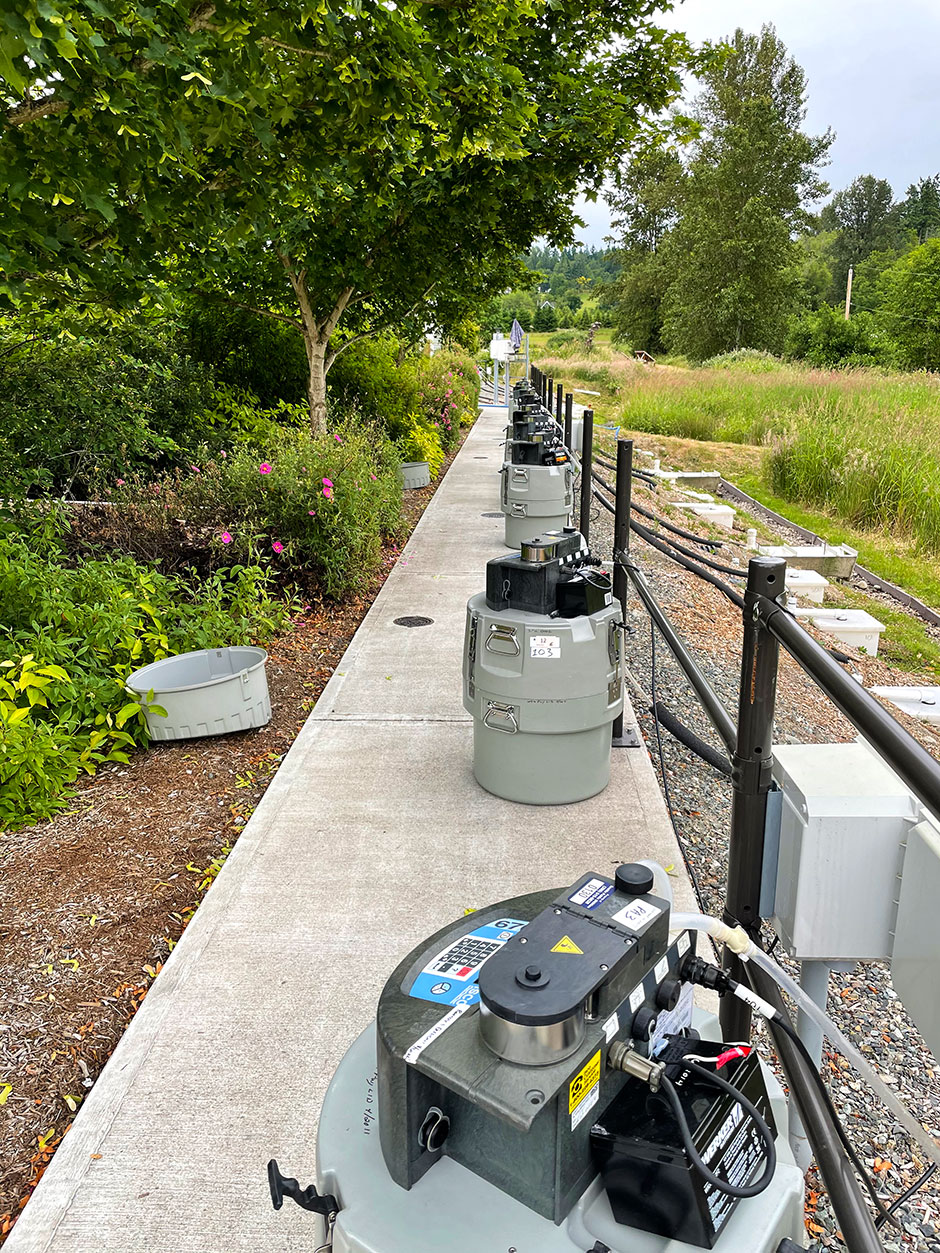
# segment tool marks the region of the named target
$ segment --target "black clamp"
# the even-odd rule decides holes
[[[329,1219],[337,1214],[339,1210],[338,1202],[332,1194],[319,1195],[315,1185],[302,1188],[297,1179],[283,1176],[275,1159],[270,1159],[267,1168],[272,1203],[275,1210],[281,1210],[285,1196],[292,1199],[303,1209],[319,1214]]]

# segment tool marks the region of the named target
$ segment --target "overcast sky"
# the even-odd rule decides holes
[[[808,128],[814,135],[831,127],[836,136],[830,152],[830,164],[824,173],[834,192],[844,187],[859,175],[869,173],[890,181],[899,199],[912,181],[940,171],[940,0],[687,0],[661,19],[664,25],[687,32],[694,41],[728,38],[737,26],[756,32],[766,21],[775,24],[777,34],[806,73],[808,81]],[[586,245],[602,247],[610,219],[605,202],[579,202],[579,212],[588,225],[578,236]]]

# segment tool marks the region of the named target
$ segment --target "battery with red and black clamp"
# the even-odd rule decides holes
[[[617,1222],[701,1247],[713,1248],[739,1200],[758,1195],[771,1184],[776,1168],[775,1129],[770,1099],[758,1055],[749,1045],[730,1045],[700,1039],[693,1033],[667,1036],[653,1059],[641,1059],[626,1047],[627,1057],[616,1052],[613,1064],[633,1076],[591,1130],[592,1155]]]
[[[878,1194],[875,1185],[843,1127],[826,1085],[800,1037],[785,1014],[744,985],[731,978],[725,971],[690,953],[685,960],[680,971],[682,979],[718,992],[720,996],[728,994],[734,995],[787,1035],[801,1055],[829,1114],[832,1125],[852,1165],[867,1191],[878,1213],[880,1223],[889,1222],[900,1229],[901,1223],[885,1206]]]

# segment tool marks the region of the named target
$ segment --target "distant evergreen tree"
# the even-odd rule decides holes
[[[681,220],[660,251],[667,249],[673,274],[665,300],[664,337],[669,347],[698,359],[742,347],[781,349],[788,320],[798,302],[800,286],[799,252],[793,236],[808,222],[804,206],[828,190],[817,174],[833,139],[830,133],[815,137],[805,134],[806,77],[769,24],[757,36],[735,31],[729,56],[703,73],[704,90],[694,108],[702,131],[695,144],[683,196]]]
[[[915,184],[909,186],[905,200],[900,205],[900,220],[904,227],[915,232],[919,244],[940,234],[940,173],[933,176],[921,179]]]

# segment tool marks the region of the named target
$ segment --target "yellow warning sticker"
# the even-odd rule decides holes
[[[599,1050],[585,1065],[569,1084],[569,1114],[573,1113],[589,1093],[595,1088],[599,1081],[601,1066],[601,1054]]]
[[[580,949],[568,935],[564,935],[560,941],[551,949],[551,952],[558,953],[583,955],[583,950]]]

